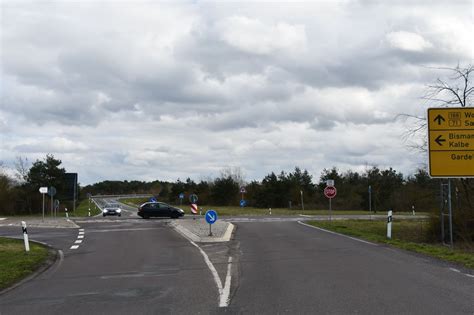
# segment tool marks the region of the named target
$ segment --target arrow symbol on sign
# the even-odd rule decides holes
[[[437,121],[439,126],[440,124],[441,126],[442,121],[445,121],[444,117],[439,114],[435,117],[434,121]]]
[[[443,136],[439,135],[435,140],[435,141],[438,145],[442,146],[442,142],[444,142],[447,140],[440,138]]]
[[[208,214],[209,217],[211,221],[215,221],[215,216],[211,215],[213,214]]]

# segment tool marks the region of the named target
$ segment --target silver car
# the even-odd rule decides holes
[[[108,203],[110,204],[106,204],[106,205],[102,210],[103,215],[104,217],[108,215],[116,215],[120,217],[121,216],[121,212],[122,210],[120,204],[116,203]]]

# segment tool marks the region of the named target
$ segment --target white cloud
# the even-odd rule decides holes
[[[420,35],[415,33],[403,31],[398,31],[396,32],[391,32],[386,35],[386,38],[391,47],[398,49],[409,51],[417,52],[421,52],[434,46],[430,42],[426,40]]]

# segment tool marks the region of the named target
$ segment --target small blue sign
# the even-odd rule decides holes
[[[217,220],[217,212],[214,210],[208,210],[207,212],[206,210],[205,218],[207,223],[212,224],[216,222]]]
[[[155,197],[151,197],[149,200],[149,202],[157,202],[157,199]]]
[[[240,205],[241,207],[245,207],[246,206],[246,202],[243,198],[241,201],[240,199]]]
[[[198,196],[195,194],[191,194],[189,198],[190,202],[194,204],[197,203],[198,199]]]
[[[180,193],[179,195],[179,199],[184,199],[184,193]]]

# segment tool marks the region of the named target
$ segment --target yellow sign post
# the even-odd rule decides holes
[[[428,109],[428,133],[429,155],[429,168],[431,177],[474,177],[474,108],[432,108]]]

